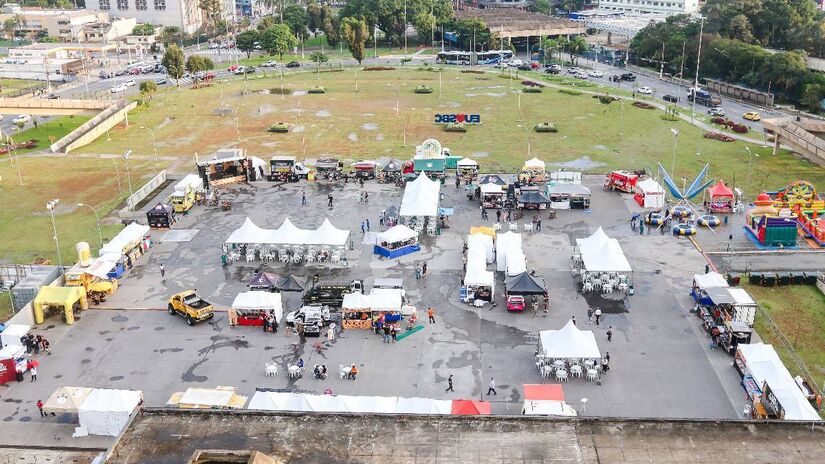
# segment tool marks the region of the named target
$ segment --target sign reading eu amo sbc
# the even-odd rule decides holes
[[[481,123],[479,114],[465,114],[436,114],[434,118],[434,123],[437,124],[459,123],[472,124],[479,124]]]

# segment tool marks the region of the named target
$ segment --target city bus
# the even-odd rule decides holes
[[[482,64],[495,64],[501,61],[510,61],[513,57],[513,52],[510,50],[501,50],[497,51],[472,52],[456,51],[442,51],[437,54],[436,62],[440,64],[454,64],[459,65]]]

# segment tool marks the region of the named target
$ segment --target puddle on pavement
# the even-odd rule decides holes
[[[108,379],[111,381],[118,381],[123,379],[125,377],[121,376],[113,376]]]
[[[110,319],[113,322],[125,322],[129,320],[127,317],[123,316],[116,316]]]
[[[604,314],[620,314],[630,312],[624,300],[618,300],[610,298],[610,296],[605,297],[604,295],[595,293],[584,293],[582,295],[590,307],[595,308],[597,307],[601,309]]]
[[[91,360],[89,359],[82,359],[81,362],[81,364],[87,364],[91,363]]]
[[[170,352],[175,353],[180,352],[184,350],[183,348],[170,348],[166,349],[160,349],[152,350],[155,352],[161,354],[165,354],[163,353]]]
[[[184,382],[189,382],[202,383],[208,381],[208,377],[194,374],[194,370],[208,359],[202,359],[202,360],[190,366],[181,376],[181,380]]]
[[[86,352],[90,352],[94,351],[94,348],[92,347],[86,347],[85,350]]]

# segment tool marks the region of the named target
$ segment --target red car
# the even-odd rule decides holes
[[[540,63],[536,62],[537,61],[533,61],[529,63],[532,69],[538,69],[540,67]]]
[[[230,72],[234,72],[238,67],[237,65],[233,65],[226,69]]]
[[[513,312],[519,312],[524,311],[525,307],[525,300],[523,296],[509,296],[507,300],[507,310]]]

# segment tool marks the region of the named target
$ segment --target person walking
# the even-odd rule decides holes
[[[328,194],[328,207],[331,208],[333,207],[333,196],[330,192],[330,194]]]
[[[600,321],[602,314],[602,313],[601,309],[597,307],[594,313],[595,318],[595,322],[598,327],[600,325]]]
[[[327,331],[327,337],[328,341],[334,341],[335,337],[335,333],[334,328],[331,324]]]
[[[453,380],[453,376],[451,373],[448,378],[448,386],[445,392],[454,392]]]
[[[390,336],[391,334],[392,343],[396,343],[397,341],[398,328],[394,325],[391,327]]]
[[[382,210],[379,216],[379,226],[382,227],[384,226],[384,220],[385,212],[386,211]]]
[[[262,317],[263,323],[263,331],[266,332],[269,330],[269,324],[270,318],[269,320],[270,315],[268,313],[264,313],[261,317]]]
[[[420,280],[421,276],[421,270],[420,266],[416,265],[415,272],[415,276],[416,280]]]
[[[610,356],[609,352],[606,352],[604,357],[602,360],[602,369],[605,373],[609,371],[610,357]]]
[[[612,326],[609,326],[609,327],[606,334],[607,334],[607,339],[609,343],[610,341],[611,343],[613,334],[612,327]]]
[[[362,236],[365,232],[365,223],[362,221],[360,228],[361,228]]]
[[[594,313],[594,309],[589,307],[587,312],[588,318],[588,324],[592,324],[592,321]]]
[[[52,354],[50,350],[50,342],[45,338],[43,338],[43,350],[49,355],[51,355]]]
[[[537,222],[536,223],[536,231],[540,232],[541,231],[542,223],[541,218],[538,218]]]
[[[43,410],[44,402],[43,404],[42,400],[37,400],[36,405],[38,409],[41,416],[42,417],[46,417],[46,415],[44,411]]]
[[[238,322],[238,318],[237,311],[233,308],[230,307],[227,311],[227,315],[229,322],[229,323],[230,328],[233,328],[237,326]]]
[[[495,396],[497,396],[497,393],[495,387],[495,382],[494,378],[491,377],[488,387],[487,395],[488,397],[491,393]]]
[[[370,223],[368,217],[365,221],[366,226],[366,230],[369,231],[370,231]]]
[[[391,329],[389,325],[384,325],[383,330],[383,343],[390,343],[390,335]]]
[[[496,220],[497,222],[501,222],[501,214],[502,216],[501,210],[497,210],[496,213]]]
[[[306,206],[307,204],[307,200],[305,192],[302,191],[301,198],[301,202],[302,206]]]
[[[368,202],[369,194],[368,192],[364,192],[364,204],[367,204]]]
[[[572,317],[571,315],[571,320],[573,323],[575,327],[576,324],[576,320],[574,315]]]
[[[30,369],[31,378],[31,382],[33,382],[37,381],[37,368],[34,366],[33,365]]]
[[[422,277],[426,277],[427,275],[427,262],[424,262],[422,265]]]
[[[165,269],[164,264],[160,264],[160,274],[163,279],[165,276]]]
[[[272,333],[277,333],[279,324],[274,314],[274,312],[271,312],[269,316],[269,323]]]
[[[428,319],[430,324],[432,324],[436,323],[434,315],[435,315],[434,309],[431,307],[429,307],[427,311]]]

